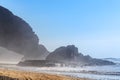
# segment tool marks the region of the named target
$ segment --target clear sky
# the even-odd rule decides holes
[[[0,5],[4,6],[10,10],[16,15],[22,18],[29,23],[35,32],[38,36],[40,40],[40,44],[43,44],[50,51],[52,51],[61,46],[65,46],[71,44],[73,44],[80,49],[78,51],[84,54],[88,54],[94,57],[100,58],[105,57],[115,57],[120,58],[120,0],[0,0]]]

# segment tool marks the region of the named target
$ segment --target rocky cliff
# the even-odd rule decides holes
[[[39,45],[39,40],[37,36],[28,23],[26,22],[21,18],[13,14],[12,12],[5,8],[0,6],[0,46],[16,52],[20,54],[24,55],[24,59],[41,59],[46,58],[43,56],[47,55],[48,51],[47,50],[43,45]]]
[[[54,51],[48,55],[46,59],[49,60],[53,61],[64,62],[66,64],[82,65],[112,65],[115,63],[108,61],[99,59],[95,59],[91,57],[88,55],[86,55],[86,56],[81,53],[78,52],[78,48],[73,45],[69,45],[65,47],[65,46],[59,48]]]

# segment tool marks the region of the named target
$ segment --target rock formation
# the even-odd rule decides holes
[[[89,60],[89,59],[93,59],[89,56],[85,56],[82,54],[78,52],[78,48],[73,45],[69,45],[65,47],[61,47],[57,49],[48,55],[46,59],[49,60],[57,61],[66,62],[77,62],[81,61],[85,62]]]
[[[73,45],[69,45],[65,47],[61,47],[57,49],[48,55],[46,59],[49,60],[53,61],[64,62],[66,64],[82,65],[111,65],[115,63],[112,62],[99,59],[95,59],[89,56],[90,55],[85,56],[82,54],[78,52],[78,48]]]
[[[55,50],[55,51],[48,55],[49,52],[47,50],[43,45],[39,45],[39,40],[37,36],[28,23],[27,23],[22,19],[19,17],[15,15],[7,9],[0,6],[0,47],[3,47],[7,49],[23,55],[24,55],[23,60],[43,60],[47,55],[47,58],[46,59],[54,62],[55,61],[63,63],[72,63],[83,64],[95,65],[93,64],[100,65],[113,64],[112,62],[96,59],[94,59],[89,56],[85,56],[82,54],[78,52],[78,47],[77,49],[74,45],[70,45],[66,47],[61,47]]]
[[[29,24],[24,21],[24,20],[19,17],[15,15],[7,9],[0,6],[0,46],[16,52],[20,54],[24,55],[24,59],[41,59],[45,58],[44,55],[47,55],[48,51],[46,49],[43,45],[39,45],[39,40],[37,36],[33,31]]]
[[[93,58],[89,56],[90,55],[85,56],[81,53],[78,52],[78,48],[73,45],[69,45],[65,47],[64,46],[59,48],[52,52],[47,56],[46,60],[30,60],[22,61],[18,63],[18,66],[32,66],[43,67],[52,66],[50,67],[55,66],[74,66],[72,67],[79,66],[86,66],[101,65],[99,66],[104,65],[114,65],[115,63],[109,61],[98,59]]]

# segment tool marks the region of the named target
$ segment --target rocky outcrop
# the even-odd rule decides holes
[[[57,66],[55,65],[59,62],[47,60],[24,60],[26,61],[21,61],[16,65],[21,66],[29,66],[42,67],[50,67]]]
[[[64,62],[64,63],[70,65],[68,64],[81,65],[111,65],[115,64],[112,62],[99,59],[95,59],[89,56],[90,55],[85,56],[82,54],[78,52],[78,48],[73,45],[69,45],[66,47],[61,47],[57,49],[48,55],[46,59],[49,60],[53,61]]]
[[[114,63],[112,62],[100,59],[96,59],[91,57],[88,55],[86,56],[81,53],[78,52],[78,48],[73,45],[69,45],[65,47],[65,46],[59,48],[54,51],[47,56],[46,60],[28,60],[22,61],[18,63],[18,66],[30,66],[45,67],[60,66],[74,66],[72,67],[81,66],[86,66],[101,65],[99,66],[104,65],[114,65]]]
[[[78,52],[78,48],[73,45],[69,45],[66,47],[61,47],[57,49],[48,55],[46,59],[49,60],[57,61],[66,62],[80,62],[78,61],[86,62],[92,59],[90,56],[85,56],[82,54]]]
[[[43,58],[41,59],[45,58],[44,55],[47,55],[48,51],[47,50],[43,45],[39,45],[39,40],[37,36],[28,23],[27,23],[22,19],[19,17],[15,15],[7,9],[0,6],[0,46],[16,52],[20,54],[24,55],[24,59],[39,59]]]

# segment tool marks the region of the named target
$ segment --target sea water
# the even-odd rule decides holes
[[[56,74],[60,75],[58,74],[65,75],[75,77],[85,78],[89,78],[95,80],[120,80],[120,65],[116,65],[102,66],[93,66],[77,67],[24,67],[13,65],[0,65],[0,68],[4,68],[7,69],[5,68],[16,70],[31,71],[38,72],[43,73],[41,72],[46,73]],[[92,72],[96,72],[97,73],[92,73]]]

